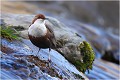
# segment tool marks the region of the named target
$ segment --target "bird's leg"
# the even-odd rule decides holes
[[[49,49],[49,54],[48,59],[49,65],[50,67],[51,60],[50,55],[51,47],[51,43],[49,39],[47,37],[47,41],[48,40],[50,44]]]
[[[41,49],[40,47],[36,55],[37,57],[38,55],[38,54]]]
[[[51,62],[51,59],[50,54],[51,48],[49,48],[49,54],[48,61]]]
[[[48,58],[49,66],[50,68],[51,63],[51,59],[50,54],[51,48],[49,48],[49,54]]]

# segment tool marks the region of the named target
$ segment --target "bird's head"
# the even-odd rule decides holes
[[[37,14],[35,17],[35,18],[40,19],[45,19],[45,16],[42,14]]]
[[[36,20],[40,19],[38,20],[43,20],[44,21],[46,19],[44,15],[42,14],[37,14],[34,18],[32,22],[32,25]]]

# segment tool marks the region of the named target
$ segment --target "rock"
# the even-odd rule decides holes
[[[22,31],[18,31],[21,33],[19,35],[23,38],[29,39],[27,38],[29,38],[28,35],[28,30],[24,30]]]
[[[36,53],[38,49],[34,46],[32,44],[29,40],[23,39],[22,42],[20,41],[15,42],[17,41],[10,42],[5,39],[2,39],[2,45],[7,46],[13,50],[13,51],[17,51],[9,54],[10,53],[2,53],[1,56],[1,62],[0,60],[1,65],[1,69],[0,73],[3,73],[0,75],[2,75],[1,79],[9,79],[7,78],[14,79],[27,79],[25,80],[33,79],[37,79],[43,80],[41,79],[52,80],[57,80],[66,78],[67,80],[72,79],[72,80],[76,79],[80,79],[82,78],[87,79],[87,78],[84,74],[80,72],[72,65],[61,55],[57,52],[53,50],[51,52],[51,59],[52,61],[51,66],[48,66],[49,63],[46,61],[48,58],[49,50],[47,49],[42,49],[38,55],[36,57]],[[6,75],[10,75],[11,76],[6,76]]]
[[[74,32],[74,31],[63,24],[56,19],[51,17],[47,17],[50,19],[46,22],[50,23],[53,28],[55,34],[56,40],[57,38],[57,42],[59,45],[57,46],[61,46],[63,47],[57,50],[57,51],[61,53],[63,55],[70,61],[71,61],[70,59],[81,62],[77,65],[78,67],[76,67],[80,69],[78,70],[85,72],[88,67],[89,66],[91,66],[91,63],[92,61],[93,63],[94,57],[93,58],[90,63],[90,65],[87,66],[85,70],[82,70],[79,66],[80,65],[82,64],[83,55],[82,57],[81,53],[79,45],[80,47],[80,45],[84,40],[77,35],[76,36],[76,32]],[[16,27],[21,27],[25,29],[24,31],[20,31],[20,35],[25,38],[28,34],[27,35],[27,30],[34,16],[35,15],[27,15],[11,14],[5,14],[5,12],[2,16],[2,19],[3,17],[5,23],[7,24],[5,25],[11,25],[15,27],[18,26]],[[77,62],[72,63],[74,62],[71,63],[75,64]],[[90,53],[92,50],[92,48],[89,49],[91,49]],[[12,20],[11,18],[12,16]],[[91,54],[93,54],[92,52]]]
[[[52,25],[55,35],[55,36],[57,40],[58,46],[62,47],[57,50],[60,54],[61,54],[69,61],[76,66],[76,68],[80,71],[84,73],[87,70],[92,69],[92,64],[95,56],[93,51],[90,45],[90,44],[83,40],[80,36],[76,35],[76,32],[73,32],[75,31],[69,28],[65,25],[60,22],[56,19],[51,17],[47,17],[50,19],[46,22],[48,22]],[[4,21],[5,25],[12,25],[12,27],[18,31],[19,33],[20,31],[20,36],[24,38],[28,39],[27,35],[27,30],[34,16],[35,15],[28,15],[12,14],[8,14],[4,13],[3,15],[2,13],[2,18]],[[31,43],[24,42],[24,39],[23,42],[30,47],[33,44],[29,45]],[[86,56],[88,59],[89,60],[85,60]],[[30,48],[34,51],[36,49]]]
[[[107,54],[112,55],[111,57],[112,57],[119,62],[119,59],[120,55],[118,54],[119,52],[119,45],[118,45],[120,40],[119,39],[119,35],[117,35],[110,31],[105,30],[100,28],[96,28],[96,26],[94,26],[87,24],[82,23],[77,21],[71,20],[66,20],[62,19],[64,20],[64,24],[68,26],[70,26],[68,27],[76,31],[78,35],[79,37],[79,35],[90,43],[91,43],[92,46],[96,54],[96,58],[100,58],[105,55],[106,55],[106,53],[107,51]],[[111,61],[110,59],[107,59],[103,58],[106,60]],[[112,62],[114,62],[113,60]],[[66,22],[67,21],[69,22]]]

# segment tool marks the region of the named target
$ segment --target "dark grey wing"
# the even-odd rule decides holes
[[[52,44],[52,47],[56,48],[56,40],[52,27],[52,25],[48,22],[46,20],[45,25],[46,27],[49,31],[50,37],[48,37],[48,38]]]

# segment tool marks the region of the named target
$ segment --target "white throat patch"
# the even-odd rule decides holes
[[[47,29],[45,25],[45,21],[41,19],[37,19],[34,23],[34,24],[31,25],[28,30],[29,35],[36,37],[40,37],[46,35],[47,31]]]

